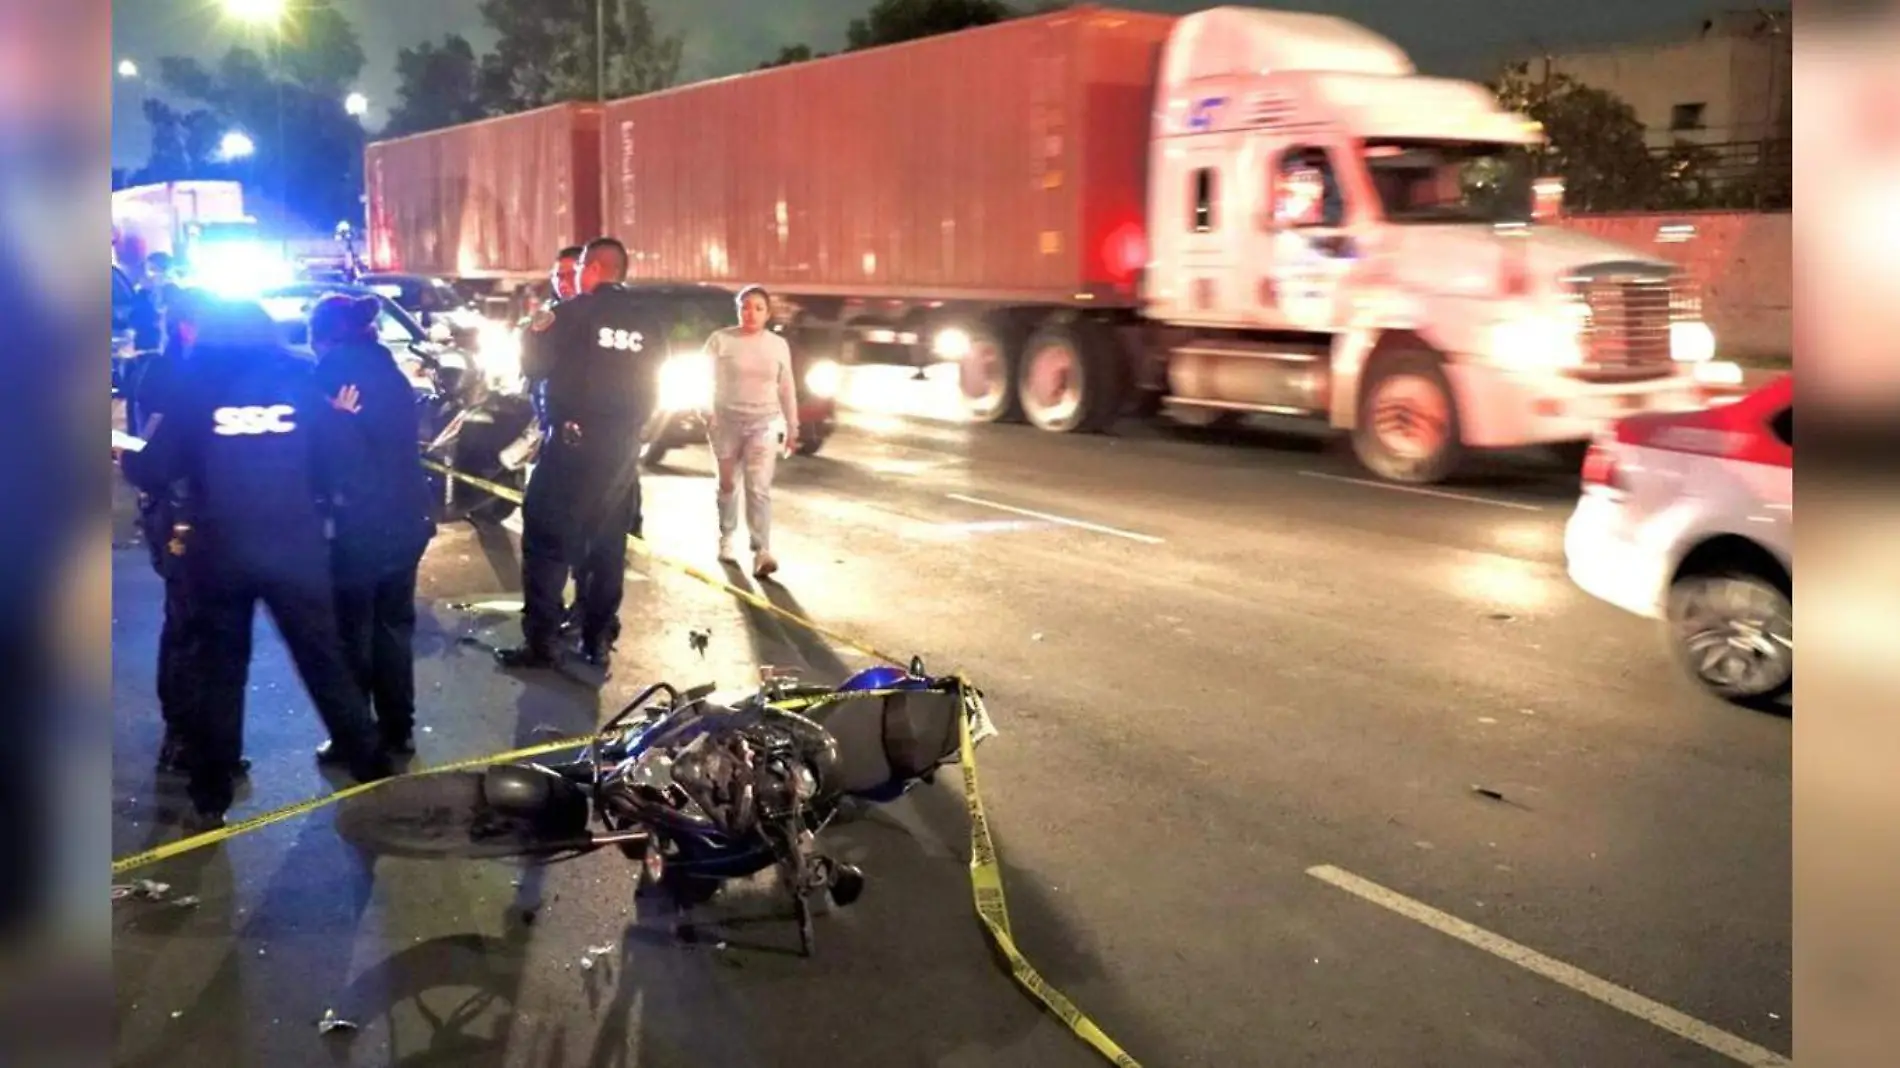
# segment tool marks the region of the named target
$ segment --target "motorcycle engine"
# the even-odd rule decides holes
[[[823,728],[801,716],[772,712],[758,719],[722,724],[698,734],[683,745],[653,748],[619,765],[605,783],[601,798],[610,826],[645,824],[659,828],[711,831],[727,837],[746,837],[818,802],[827,789],[837,760],[836,742]]]

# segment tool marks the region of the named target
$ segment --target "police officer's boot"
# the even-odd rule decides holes
[[[412,735],[399,735],[388,733],[379,733],[379,740],[382,753],[393,759],[405,758],[415,755],[415,750]],[[319,764],[329,766],[340,766],[348,763],[348,757],[338,748],[333,740],[326,740],[315,749],[316,758]]]
[[[498,663],[505,669],[554,669],[560,667],[561,659],[557,648],[543,643],[529,642],[517,647],[496,650],[494,655]]]
[[[593,635],[582,640],[582,656],[591,667],[604,668],[610,663],[615,643],[614,635]]]

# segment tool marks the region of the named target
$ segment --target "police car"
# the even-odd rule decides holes
[[[1637,615],[1662,622],[1675,656],[1705,689],[1729,701],[1756,708],[1777,705],[1792,689],[1793,377],[1785,374],[1733,402],[1701,410],[1626,417],[1591,444],[1584,460],[1582,495],[1565,531],[1568,574],[1586,592]]]

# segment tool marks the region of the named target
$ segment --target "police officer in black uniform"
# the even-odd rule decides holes
[[[560,249],[550,273],[551,296],[541,307],[550,311],[580,295],[580,268],[585,249],[580,244]],[[546,395],[547,380],[543,377],[532,379],[529,384],[530,396],[544,442],[552,428],[548,418]],[[567,606],[561,630],[565,634],[581,630],[581,605],[583,598],[578,587],[583,586],[585,571],[576,570],[577,596],[573,604]],[[519,324],[524,333],[531,328],[534,319],[530,316]]]
[[[185,518],[187,486],[182,479],[158,491],[139,493],[139,523],[156,571],[165,583],[164,618],[159,640],[156,689],[165,730],[158,757],[159,768],[168,771],[183,771],[184,724],[196,682],[191,650],[196,635],[190,622],[191,600],[183,569],[180,522]],[[129,419],[135,434],[150,438],[167,414],[175,410],[185,362],[196,337],[200,292],[182,289],[172,295],[164,314],[165,347],[140,358],[138,373],[128,399]]]
[[[189,528],[178,540],[198,634],[197,689],[184,741],[195,828],[220,826],[234,796],[234,774],[239,767],[254,607],[260,599],[267,605],[335,746],[359,781],[388,777],[393,763],[379,744],[369,705],[344,656],[335,620],[325,505],[339,466],[358,459],[362,446],[350,421],[317,386],[309,366],[280,346],[275,325],[256,303],[207,301],[201,310],[197,342],[171,412],[162,419],[143,450],[122,455],[125,474],[140,488],[154,493],[182,479],[189,486]]]
[[[523,506],[524,646],[496,652],[506,667],[557,667],[563,591],[571,571],[575,574],[581,614],[582,651],[589,664],[605,666],[619,632],[618,614],[624,591],[625,537],[640,530],[641,505],[638,466],[640,435],[657,401],[665,322],[659,308],[624,286],[628,263],[626,248],[614,238],[597,238],[585,247],[581,268],[581,296],[538,314],[523,341],[523,372],[532,380],[545,378],[548,430]]]

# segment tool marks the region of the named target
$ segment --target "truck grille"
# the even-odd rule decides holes
[[[1585,375],[1621,379],[1667,374],[1671,371],[1671,324],[1674,313],[1674,295],[1669,278],[1582,278],[1573,283],[1587,313],[1582,333]]]

